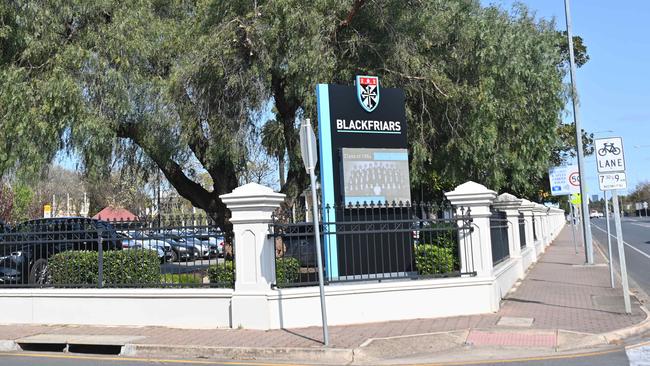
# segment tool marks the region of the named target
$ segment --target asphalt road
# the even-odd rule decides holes
[[[629,277],[646,295],[650,295],[650,218],[641,217],[622,217],[621,222],[626,262]],[[602,218],[600,219],[591,219],[592,227],[592,234],[607,256],[608,248],[606,229],[606,220]],[[620,273],[615,227],[613,218],[610,218],[611,238],[612,251],[616,270]]]
[[[282,366],[299,365],[299,363],[281,363],[234,361],[221,362],[205,360],[194,360],[132,359],[115,356],[98,356],[67,354],[27,353],[19,353],[6,354],[0,353],[0,365],[5,366],[135,366],[165,365],[192,366],[198,365],[215,366]],[[628,355],[622,347],[612,350],[565,356],[555,356],[543,358],[512,359],[494,363],[483,362],[477,363],[468,363],[464,365],[481,365],[486,366],[490,365],[529,366],[554,366],[560,364],[564,366],[635,366],[644,364],[628,361]],[[451,363],[432,363],[431,366],[452,365],[456,366],[464,364],[457,362]],[[419,366],[426,366],[428,363],[423,363]],[[631,359],[635,359],[633,354]]]

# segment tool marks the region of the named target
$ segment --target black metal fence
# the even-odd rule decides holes
[[[234,267],[229,259],[233,258],[232,236],[220,230],[208,216],[167,216],[146,218],[135,221],[112,220],[106,221],[87,218],[55,218],[37,219],[3,227],[0,234],[0,287],[232,287],[234,283]]]
[[[526,228],[524,214],[520,213],[518,217],[519,230],[520,248],[525,248],[527,244],[526,239]]]
[[[501,211],[492,211],[492,215],[490,218],[490,231],[492,254],[493,266],[504,261],[509,258],[510,254],[509,250],[508,223],[506,213]]]
[[[369,281],[475,275],[469,231],[473,229],[468,211],[457,216],[448,204],[359,204],[324,208],[320,214],[321,245],[326,283],[357,281]],[[276,211],[272,225],[272,236],[275,241],[277,286],[284,287],[316,285],[318,279],[314,227],[309,212]],[[467,266],[461,270],[461,254]]]
[[[536,219],[534,215],[532,217],[532,223],[533,237],[534,241],[537,241],[538,239],[536,229]]]

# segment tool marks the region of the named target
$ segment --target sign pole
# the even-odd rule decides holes
[[[317,259],[318,276],[319,284],[321,308],[323,336],[323,342],[326,347],[329,346],[329,336],[324,288],[324,284],[322,262],[322,253],[320,237],[321,237],[318,210],[318,203],[317,196],[315,168],[317,160],[315,135],[309,119],[305,119],[301,126],[301,145],[303,158],[307,170],[310,176],[312,201],[312,215],[314,230]]]
[[[571,223],[573,239],[574,247],[576,256],[578,253],[578,245],[576,240],[576,236],[575,221],[576,223],[574,207],[573,203],[570,203],[571,211]]]
[[[565,13],[570,62],[570,66],[571,86],[574,118],[576,133],[576,149],[578,161],[578,165],[580,177],[587,177],[584,173],[585,166],[583,153],[582,132],[580,125],[580,114],[578,104],[578,99],[576,81],[576,69],[574,55],[569,0],[565,0]],[[593,264],[593,244],[592,242],[590,221],[583,218],[582,222],[583,230],[583,236],[585,241],[587,262],[589,264]],[[580,179],[580,192],[583,197],[587,197],[586,179]],[[582,215],[589,215],[588,199],[582,200]]]
[[[602,191],[604,192],[605,206],[605,213],[607,233],[608,250],[609,264],[610,273],[611,287],[615,289],[614,275],[613,262],[612,251],[611,238],[610,223],[609,206],[607,194],[607,191]]]
[[[615,225],[617,237],[617,243],[619,255],[619,260],[621,271],[622,284],[624,296],[625,309],[626,313],[631,314],[631,309],[630,298],[625,255],[623,238],[620,219],[620,212],[618,196],[617,190],[613,190],[612,193],[614,217],[615,219]]]

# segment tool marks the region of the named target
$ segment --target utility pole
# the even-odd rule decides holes
[[[593,246],[590,222],[588,218],[589,212],[586,184],[586,179],[583,149],[582,137],[580,125],[580,115],[578,105],[578,99],[576,81],[576,70],[573,46],[569,0],[564,0],[565,8],[566,25],[569,51],[570,61],[570,69],[573,110],[576,134],[576,146],[578,161],[578,165],[580,180],[580,191],[582,199],[582,207],[583,221],[582,219],[584,242],[585,240],[587,263],[593,265]]]

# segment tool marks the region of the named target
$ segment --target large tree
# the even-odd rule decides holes
[[[146,174],[159,169],[179,194],[223,223],[229,215],[219,196],[235,188],[245,170],[253,134],[268,117],[264,112],[272,101],[275,121],[282,127],[289,171],[282,189],[292,201],[305,188],[307,177],[300,158],[297,123],[301,117],[315,118],[315,85],[320,82],[350,84],[355,74],[380,75],[382,86],[402,86],[406,92],[412,179],[416,191],[426,191],[426,197],[468,179],[520,194],[532,193],[560,142],[556,134],[565,100],[563,39],[551,22],[536,19],[522,6],[509,13],[494,7],[482,8],[477,0],[314,0],[228,0],[139,0],[131,2],[67,0],[60,2],[13,0],[0,3],[0,172],[38,173],[62,148],[79,156],[86,175],[99,180],[108,177],[112,169],[140,167],[134,171]],[[200,174],[208,172],[213,186],[200,185]]]

